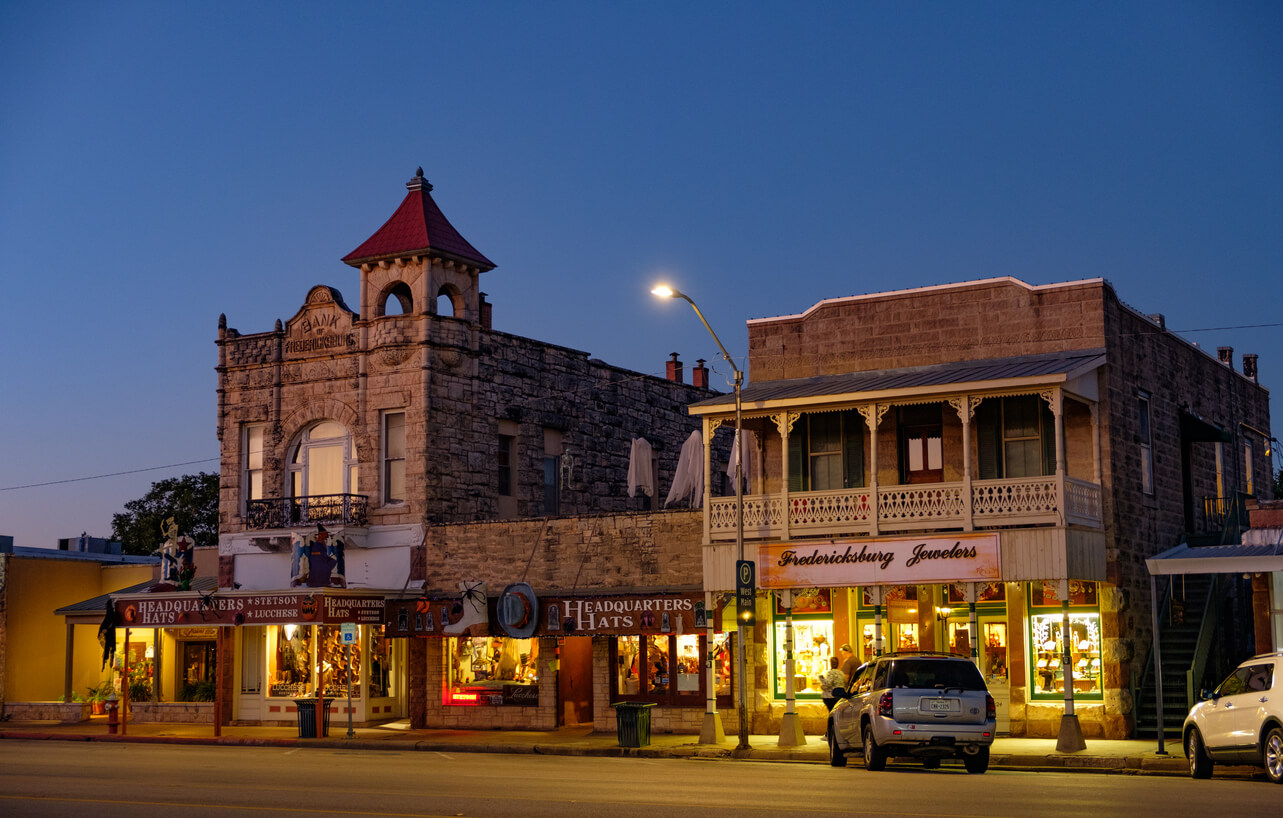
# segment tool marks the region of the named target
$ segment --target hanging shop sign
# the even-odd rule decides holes
[[[231,591],[158,593],[123,596],[113,600],[121,627],[203,627],[286,624],[340,624],[346,622],[362,624],[383,624],[385,600],[382,596],[355,595],[350,592],[318,589],[307,592],[252,593]]]
[[[487,598],[485,582],[466,582],[459,583],[460,593],[454,596],[437,595],[414,598],[388,600],[386,608],[386,635],[392,637],[412,637],[485,636],[490,634],[490,610],[494,602]]]
[[[703,594],[698,592],[572,597],[545,597],[540,599],[539,610],[544,614],[536,631],[540,636],[579,636],[699,633],[696,623],[697,613],[704,611]]]
[[[1001,579],[999,536],[994,533],[908,538],[779,543],[758,546],[758,583],[762,588],[785,589],[793,588],[915,584]]]
[[[498,624],[503,633],[512,638],[525,639],[533,635],[538,624],[539,603],[530,585],[526,583],[515,583],[507,586],[498,599],[496,609]]]

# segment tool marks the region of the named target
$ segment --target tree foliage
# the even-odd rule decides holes
[[[1273,485],[1273,495],[1274,499],[1283,499],[1283,469],[1279,469],[1275,474]]]
[[[202,472],[155,482],[144,497],[125,503],[125,512],[112,515],[112,538],[121,542],[125,554],[145,555],[153,553],[163,542],[162,524],[167,517],[173,517],[179,533],[193,538],[197,546],[217,546],[219,519],[219,474]]]

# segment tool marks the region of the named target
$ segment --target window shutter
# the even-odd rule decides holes
[[[865,485],[863,447],[866,429],[862,416],[855,410],[847,410],[842,413],[843,455],[844,467],[844,488],[862,487]]]
[[[981,402],[976,409],[975,418],[979,467],[979,479],[999,479],[1002,475],[1001,461],[1000,406],[1000,399],[989,398]]]
[[[794,426],[788,437],[789,452],[788,461],[789,465],[788,486],[790,492],[808,491],[808,466],[807,461],[808,455],[806,443],[808,424],[808,419],[804,414]]]

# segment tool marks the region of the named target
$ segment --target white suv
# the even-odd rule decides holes
[[[1283,784],[1283,651],[1254,657],[1244,662],[1214,690],[1192,708],[1184,723],[1182,737],[1190,772],[1193,778],[1209,778],[1216,762],[1262,766],[1271,782]]]
[[[990,748],[995,735],[996,706],[977,667],[962,656],[936,653],[899,653],[882,656],[858,668],[850,693],[842,692],[830,715],[827,732],[830,764],[844,767],[847,753],[861,747],[867,770],[882,770],[891,755],[919,758],[927,769],[938,768],[943,757],[960,757],[968,773],[981,774],[988,769]]]

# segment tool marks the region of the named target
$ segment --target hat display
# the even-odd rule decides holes
[[[502,631],[511,638],[530,638],[536,629],[538,622],[538,603],[532,588],[528,583],[514,583],[507,586],[499,597],[496,610],[498,623]]]

